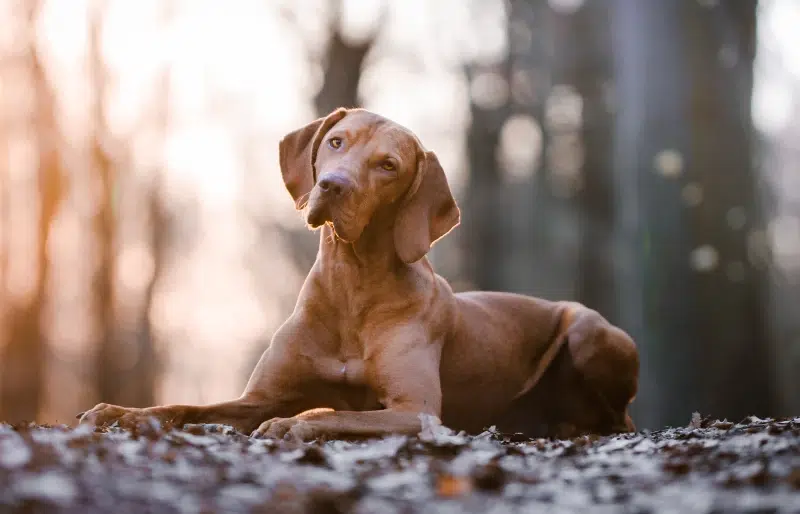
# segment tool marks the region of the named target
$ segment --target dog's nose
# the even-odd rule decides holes
[[[342,196],[348,193],[353,189],[352,182],[346,177],[338,173],[325,173],[320,179],[318,183],[319,188],[321,189],[323,193],[338,196]]]

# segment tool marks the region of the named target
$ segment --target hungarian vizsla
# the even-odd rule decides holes
[[[179,425],[187,423],[223,423],[259,437],[291,437],[306,440],[322,437],[369,437],[392,433],[415,434],[421,430],[421,414],[436,416],[447,426],[475,433],[488,425],[533,436],[567,436],[635,430],[627,410],[637,391],[639,364],[637,348],[631,338],[594,311],[576,303],[556,302],[500,292],[454,293],[448,283],[434,272],[426,256],[433,244],[460,223],[460,213],[435,153],[425,150],[414,133],[389,120],[363,109],[340,109],[284,137],[279,146],[280,166],[285,185],[311,228],[321,228],[319,254],[303,285],[293,313],[276,332],[239,399],[206,406],[171,405],[139,409],[100,404],[82,415],[80,421],[101,425],[117,421],[124,427],[149,417]]]

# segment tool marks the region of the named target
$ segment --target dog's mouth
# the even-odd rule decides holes
[[[307,222],[310,227],[315,229],[321,226],[327,222],[332,221],[331,216],[331,210],[327,202],[319,201],[310,203],[307,215]]]
[[[337,238],[346,242],[352,242],[357,239],[355,223],[353,217],[348,215],[344,210],[323,199],[318,199],[309,203],[306,220],[308,225],[313,229],[318,228],[326,224],[332,227]]]

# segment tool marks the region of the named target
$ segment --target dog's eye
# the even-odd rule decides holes
[[[333,137],[328,140],[328,144],[331,148],[335,149],[339,149],[342,145],[342,139],[338,137]]]
[[[384,161],[381,165],[381,168],[386,171],[395,171],[396,167],[394,163],[390,161],[386,160],[388,161]]]

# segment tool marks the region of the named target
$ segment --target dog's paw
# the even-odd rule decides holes
[[[79,424],[87,424],[99,427],[105,427],[116,423],[121,428],[133,428],[143,422],[151,421],[153,416],[144,409],[122,407],[104,403],[100,403],[91,409],[79,415]]]
[[[312,422],[293,417],[291,418],[276,418],[263,422],[256,430],[252,432],[251,437],[256,438],[266,438],[292,440],[304,442],[314,440],[317,436],[313,426]]]

